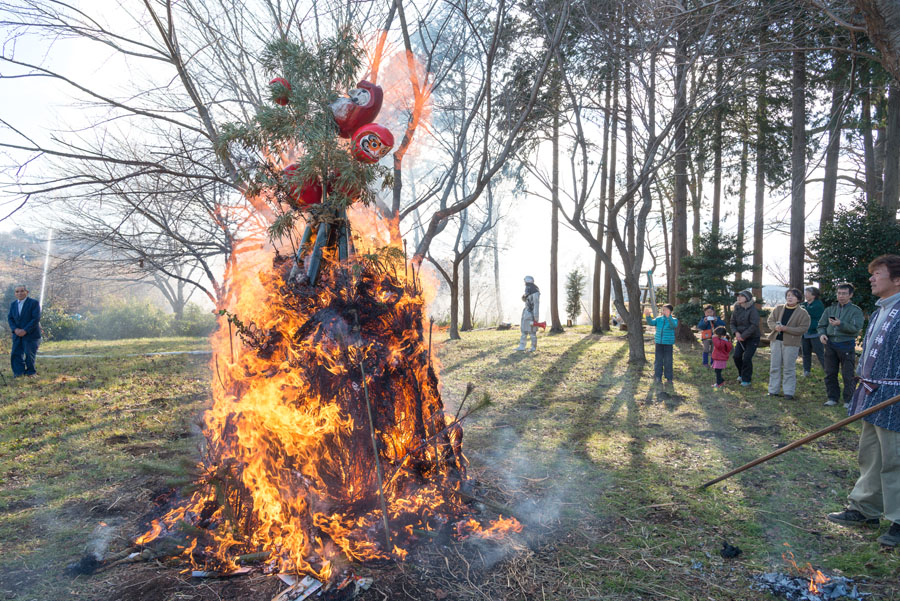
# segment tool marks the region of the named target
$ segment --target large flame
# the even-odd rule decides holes
[[[370,230],[355,237],[356,255],[342,264],[328,249],[317,286],[285,282],[293,261],[268,248],[247,254],[230,270],[232,301],[213,340],[213,408],[205,415],[207,448],[198,490],[137,542],[146,543],[160,535],[180,529],[192,534],[183,544],[194,565],[234,568],[240,556],[262,553],[272,570],[305,572],[327,580],[335,573],[335,562],[406,556],[416,531],[449,528],[468,513],[455,492],[465,479],[466,460],[461,451],[462,429],[444,410],[424,319],[426,301],[421,276],[398,249],[379,247],[384,233]],[[521,528],[515,520],[503,519],[485,530],[474,519],[456,525],[460,539],[475,534],[491,538]]]

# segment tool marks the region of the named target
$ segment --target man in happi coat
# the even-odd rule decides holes
[[[891,522],[889,530],[877,539],[881,544],[893,547],[900,544],[900,404],[894,404],[863,418],[858,454],[860,475],[849,497],[849,506],[843,511],[827,515],[828,520],[844,525],[878,527],[882,515]],[[849,408],[851,416],[900,394],[900,353],[895,350],[900,347],[900,255],[882,255],[871,262],[868,268],[871,275],[869,280],[873,295],[877,296],[877,310],[872,313],[864,341],[862,357],[857,368],[858,383]]]

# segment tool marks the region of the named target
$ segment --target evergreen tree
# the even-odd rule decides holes
[[[691,256],[684,258],[678,300],[684,304],[696,298],[701,304],[711,304],[718,307],[728,307],[732,304],[737,292],[751,286],[751,282],[744,280],[736,280],[737,274],[750,270],[751,265],[739,263],[737,257],[737,243],[736,236],[709,233],[702,234],[698,247],[698,252]],[[683,314],[684,309],[679,309],[679,315]]]
[[[567,296],[566,307],[566,313],[569,319],[574,323],[581,310],[581,301],[586,280],[584,274],[580,268],[575,268],[567,274],[566,291]]]
[[[301,208],[305,217],[315,222],[336,220],[340,210],[356,200],[368,205],[375,200],[373,184],[381,178],[385,187],[390,186],[391,174],[389,169],[378,164],[372,165],[355,160],[347,150],[345,141],[338,137],[338,128],[329,104],[356,87],[356,78],[361,68],[361,52],[356,41],[358,37],[349,27],[313,47],[281,39],[268,44],[261,63],[269,76],[285,78],[291,86],[287,104],[261,106],[253,119],[246,123],[226,124],[217,153],[230,156],[239,167],[240,175],[246,186],[245,195],[260,195],[273,207],[278,217],[270,227],[270,235],[277,239],[291,234],[301,210],[292,199],[292,190],[309,182],[325,182],[323,203]],[[284,156],[293,161],[295,168],[286,174]],[[276,84],[273,94],[283,92]]]
[[[833,223],[823,225],[818,236],[810,240],[809,246],[816,257],[812,279],[819,282],[825,299],[834,298],[834,285],[844,281],[852,283],[855,289],[853,301],[868,313],[873,310],[876,298],[872,295],[868,280],[870,276],[867,268],[872,259],[883,254],[900,254],[900,225],[877,201],[869,202],[860,199],[854,205],[837,211]]]

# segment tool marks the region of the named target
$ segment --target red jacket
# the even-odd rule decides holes
[[[727,361],[733,346],[731,342],[727,339],[716,336],[712,338],[713,345],[712,360],[723,360]]]

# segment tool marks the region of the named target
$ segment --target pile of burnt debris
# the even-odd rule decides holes
[[[858,586],[850,579],[838,576],[827,577],[825,583],[812,584],[809,578],[784,574],[775,572],[768,572],[757,575],[750,589],[767,592],[792,601],[861,601],[872,594],[860,592]]]

